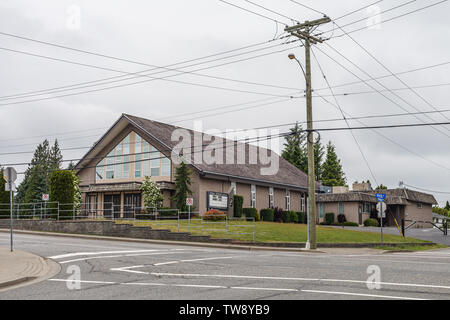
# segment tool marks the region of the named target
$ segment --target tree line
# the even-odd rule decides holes
[[[324,186],[346,186],[346,178],[341,163],[341,161],[337,155],[335,146],[329,141],[325,147],[322,143],[320,136],[317,136],[314,141],[314,152],[315,174],[316,181],[321,181]],[[302,126],[297,123],[294,127],[290,129],[290,134],[285,138],[284,149],[282,153],[282,158],[283,158],[302,171],[308,173],[307,133],[303,130]]]

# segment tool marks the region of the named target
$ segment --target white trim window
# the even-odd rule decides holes
[[[251,185],[251,193],[250,202],[251,208],[256,208],[256,187],[255,185]]]
[[[343,214],[345,213],[344,208],[344,204],[343,202],[339,202],[338,205],[338,214]]]
[[[305,193],[301,193],[301,212],[306,212],[306,204]]]
[[[269,208],[274,208],[274,189],[273,187],[269,187]]]
[[[233,182],[229,183],[231,184],[231,193],[232,195],[236,195],[237,191],[237,187],[236,182],[231,181]]]
[[[291,207],[290,195],[290,191],[288,190],[286,190],[285,203],[286,210],[289,211]]]

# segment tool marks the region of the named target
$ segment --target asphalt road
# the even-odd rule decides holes
[[[212,299],[250,300],[257,299],[345,299],[450,299],[450,253],[448,249],[417,253],[398,253],[382,254],[367,250],[348,250],[323,253],[305,253],[266,251],[251,251],[138,243],[18,234],[15,239],[16,247],[57,261],[62,265],[61,273],[46,281],[0,293],[0,299],[176,299],[203,300]],[[0,246],[7,246],[9,238],[7,233],[0,233]],[[368,287],[367,279],[377,282],[369,281],[372,287]],[[380,278],[373,278],[379,272]]]

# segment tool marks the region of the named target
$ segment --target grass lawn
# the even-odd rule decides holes
[[[218,238],[229,238],[238,240],[251,241],[254,235],[250,234],[235,234],[238,233],[251,233],[255,230],[255,241],[260,242],[306,242],[307,238],[307,226],[302,224],[265,222],[260,222],[252,223],[239,220],[234,220],[228,223],[228,234],[225,230],[225,222],[214,222],[210,221],[201,223],[201,219],[193,219],[190,223],[190,232],[194,235],[208,235]],[[380,242],[380,234],[378,233],[349,230],[342,228],[336,228],[317,226],[317,241],[323,243],[355,243],[359,242],[374,243]],[[155,229],[168,229],[172,231],[189,232],[188,221],[184,220],[180,220],[179,225],[177,220],[161,220],[157,222],[153,221],[137,221],[133,223],[138,226],[150,226]],[[402,243],[407,242],[411,243],[426,242],[426,241],[410,238],[403,239],[402,236],[383,234],[384,242]],[[125,224],[130,222],[123,221]]]
[[[448,248],[447,246],[440,244],[435,244],[427,246],[419,245],[402,245],[387,247],[386,246],[382,247],[381,246],[374,248],[378,249],[390,251],[402,251],[406,252],[415,251],[422,251],[436,249]]]

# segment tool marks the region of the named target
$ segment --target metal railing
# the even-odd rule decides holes
[[[129,222],[138,225],[147,225],[154,229],[159,229],[166,228],[172,231],[183,232],[193,232],[202,235],[214,235],[226,237],[227,239],[231,238],[235,235],[241,235],[248,236],[255,242],[255,219],[243,217],[239,218],[229,217],[223,214],[215,215],[202,215],[197,212],[182,212],[177,209],[167,209],[127,206],[122,210],[121,206],[110,203],[104,203],[103,208],[99,208],[91,203],[78,203],[38,202],[36,203],[16,203],[13,207],[13,219],[56,220],[111,220],[117,222]],[[0,204],[0,219],[5,219],[10,218],[10,208],[9,204]]]

